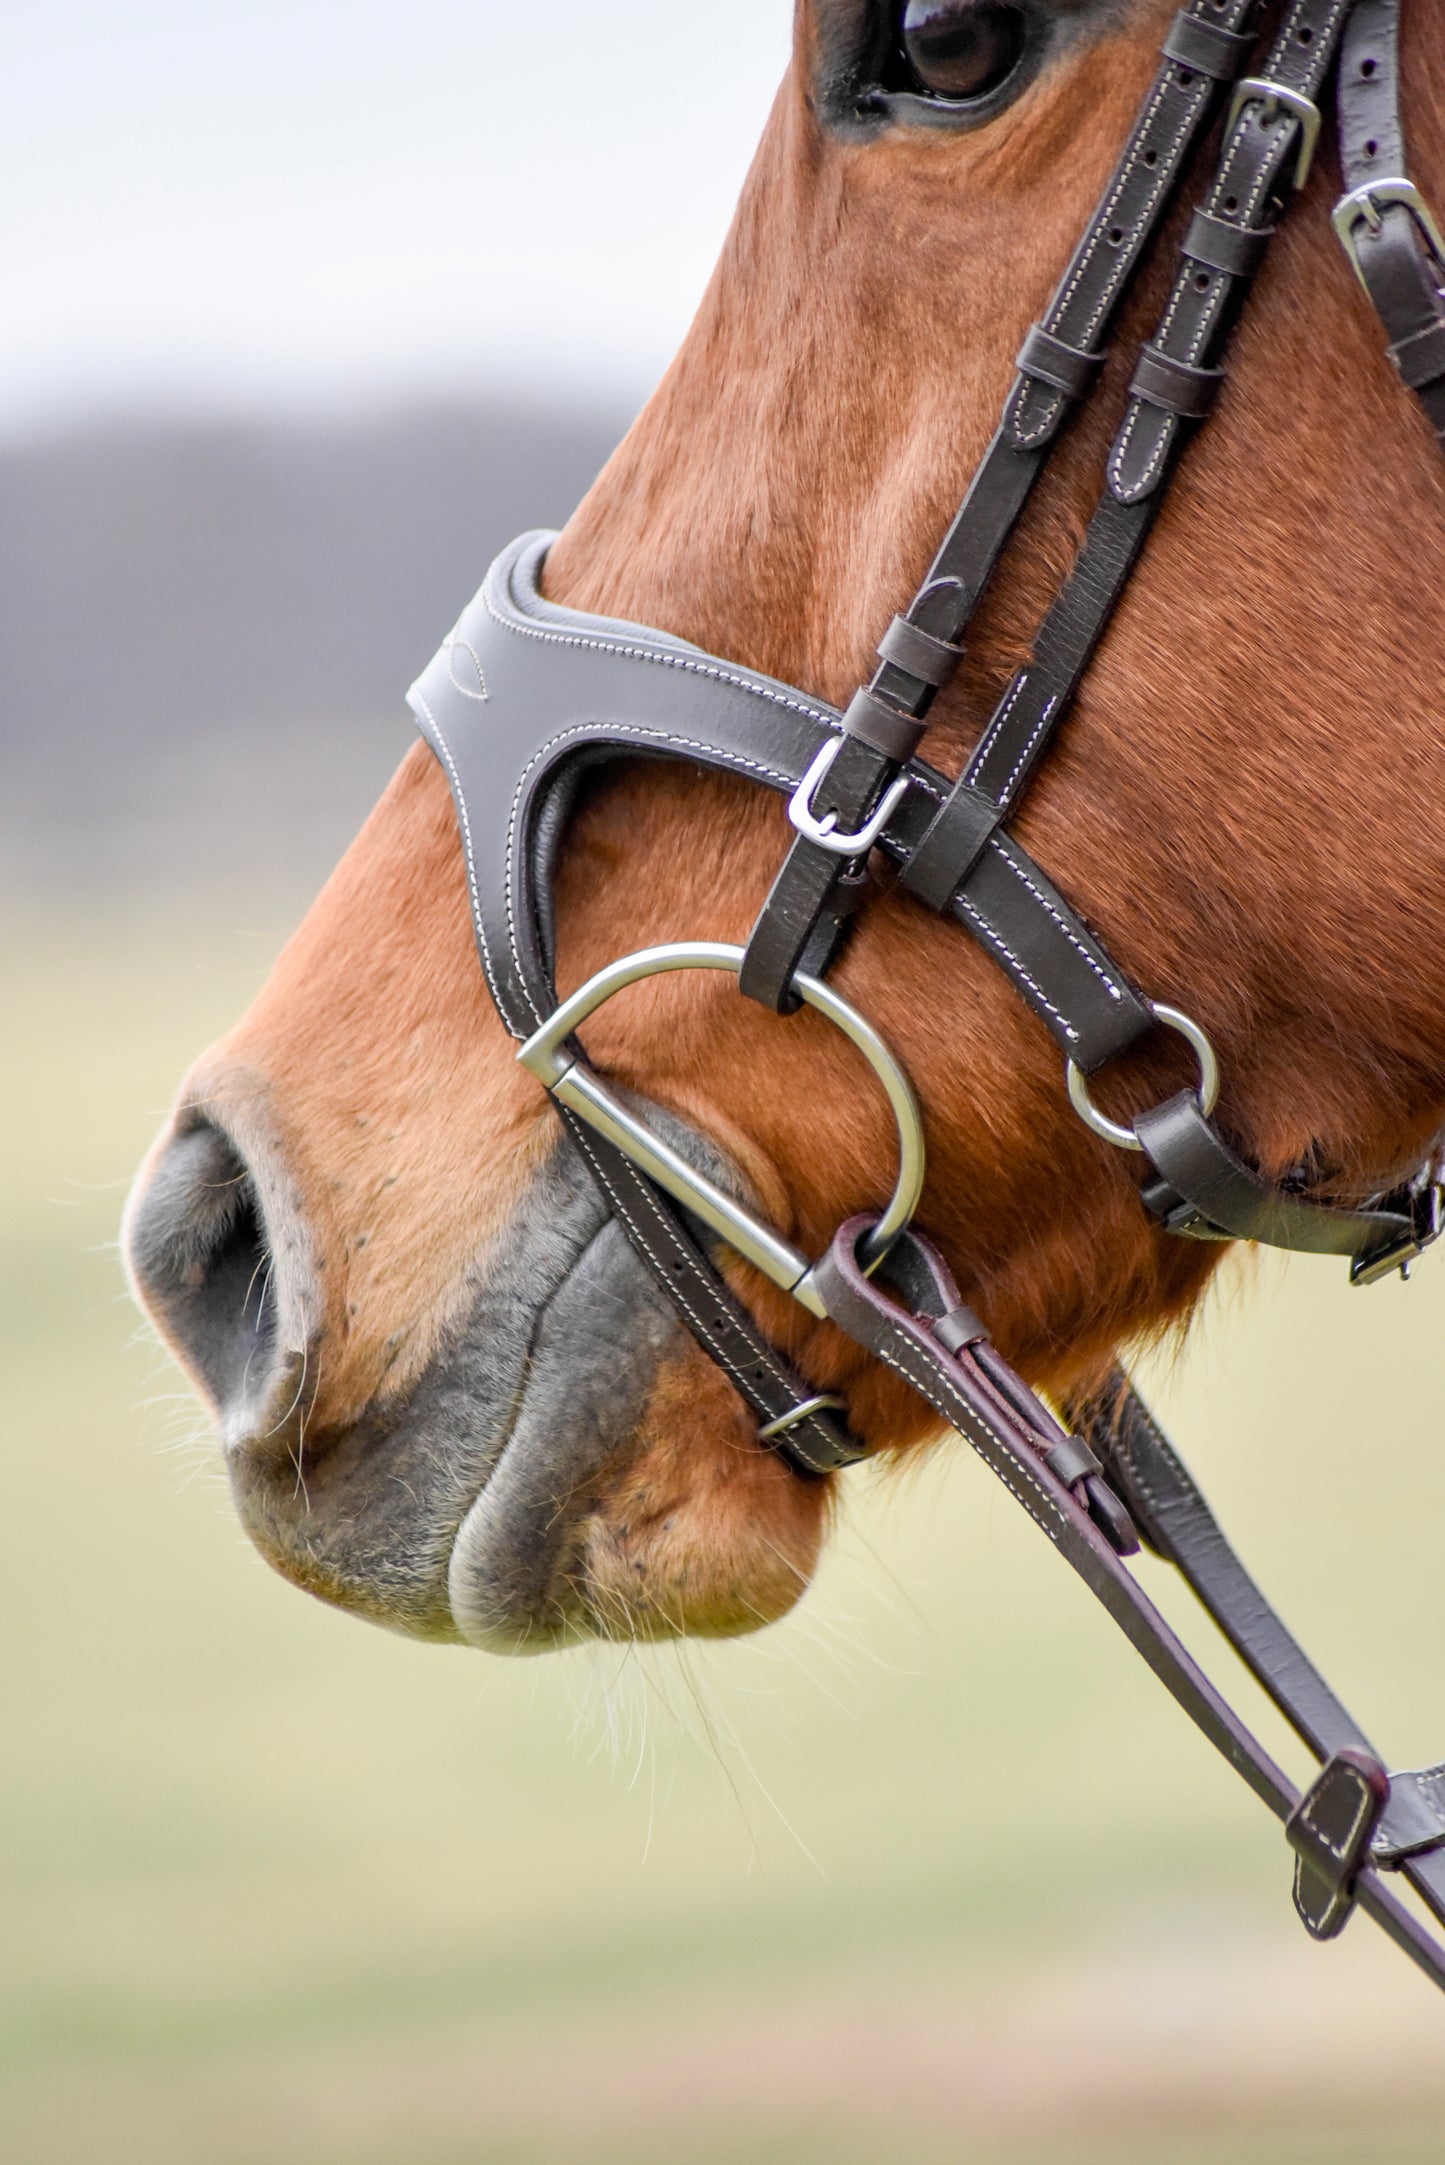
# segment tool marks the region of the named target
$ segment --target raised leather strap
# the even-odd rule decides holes
[[[1176,18],[1164,42],[1163,55],[1186,69],[1202,73],[1219,82],[1232,82],[1241,72],[1251,44],[1250,37],[1229,30],[1216,23],[1182,11]]]
[[[1246,228],[1201,208],[1195,211],[1181,247],[1183,254],[1195,262],[1238,280],[1250,279],[1256,274],[1275,231],[1275,227]]]
[[[1020,368],[1000,426],[905,618],[936,640],[958,645],[1082,381],[1099,357],[1120,303],[1212,113],[1219,86],[1211,71],[1198,63],[1183,65],[1167,51],[1114,174],[1042,320],[1024,346],[1034,365]],[[789,985],[806,958],[811,971],[827,968],[847,921],[830,908],[841,868],[801,833],[793,843],[760,915],[740,984],[749,996],[779,1013],[797,1004]],[[1211,54],[1224,52],[1223,40],[1246,36],[1258,12],[1257,0],[1188,0],[1170,34],[1176,43],[1197,25]],[[930,672],[913,672],[900,660],[884,655],[868,691],[922,722],[938,689]],[[870,814],[895,770],[886,751],[879,747],[872,776],[834,777],[834,804],[840,828],[855,829]]]
[[[687,1328],[733,1384],[757,1418],[760,1429],[770,1430],[769,1445],[799,1471],[811,1475],[830,1473],[867,1457],[866,1447],[822,1407],[798,1417],[801,1408],[817,1404],[818,1390],[798,1377],[729,1288],[709,1254],[685,1227],[670,1201],[627,1158],[562,1105],[558,1111],[598,1186],[641,1260],[671,1298]]]
[[[1346,194],[1335,214],[1336,231],[1387,333],[1390,356],[1407,387],[1415,393],[1442,447],[1445,441],[1445,302],[1440,289],[1445,280],[1437,226],[1430,207],[1410,180],[1400,110],[1400,0],[1356,0],[1343,40],[1337,88],[1340,152]]]
[[[1131,397],[1161,408],[1183,418],[1201,420],[1208,415],[1226,375],[1222,369],[1199,367],[1180,360],[1151,345],[1146,345],[1141,351],[1129,388]]]
[[[1261,245],[1247,268],[1222,267],[1205,277],[1187,246],[1151,349],[1154,355],[1192,370],[1215,367],[1237,316],[1240,284],[1255,274],[1282,201],[1297,175],[1302,124],[1298,111],[1261,91],[1245,101],[1227,133],[1223,154],[1203,207],[1209,217],[1259,235]],[[1123,501],[1136,501],[1159,488],[1179,442],[1181,429],[1199,417],[1195,407],[1173,405],[1158,393],[1166,387],[1150,372],[1148,393],[1135,389],[1107,465],[1109,488]],[[1258,76],[1311,107],[1321,97],[1338,45],[1348,0],[1290,0]]]
[[[881,660],[938,689],[950,682],[962,658],[963,649],[954,642],[939,638],[901,615],[896,615],[878,645],[877,652]]]
[[[907,1233],[873,1279],[865,1278],[857,1263],[858,1242],[875,1221],[864,1216],[846,1224],[812,1275],[830,1315],[853,1337],[914,1386],[944,1421],[963,1436],[1076,1570],[1181,1707],[1283,1824],[1300,1806],[1301,1796],[1216,1689],[1139,1586],[1110,1538],[1091,1515],[1084,1482],[1072,1487],[1049,1465],[1049,1452],[1063,1437],[1054,1419],[986,1341],[974,1340],[955,1353],[941,1344],[934,1325],[961,1304],[943,1259],[919,1236]],[[1445,1951],[1385,1885],[1368,1855],[1351,1880],[1354,1899],[1437,1984],[1445,1989]],[[903,1295],[903,1305],[885,1289],[885,1281]]]
[[[1071,400],[1081,399],[1091,389],[1106,356],[1101,352],[1091,352],[1070,345],[1046,331],[1042,325],[1035,324],[1030,329],[1016,359],[1015,366],[1020,375],[1057,390]]]
[[[1211,1121],[1201,1112],[1196,1094],[1188,1089],[1136,1118],[1133,1131],[1161,1181],[1144,1189],[1144,1203],[1171,1232],[1196,1239],[1236,1238],[1300,1252],[1364,1258],[1414,1243],[1415,1226],[1405,1214],[1385,1209],[1351,1209],[1314,1203],[1268,1183],[1230,1148]]]

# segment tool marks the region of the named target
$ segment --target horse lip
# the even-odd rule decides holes
[[[663,1363],[689,1343],[669,1299],[610,1214],[576,1147],[564,1136],[474,1270],[465,1310],[411,1386],[393,1401],[378,1401],[341,1427],[313,1423],[298,1355],[268,1418],[226,1436],[235,1505],[253,1541],[283,1574],[327,1601],[415,1637],[456,1641],[499,1652],[536,1651],[594,1633],[584,1590],[569,1574],[580,1531],[600,1505],[602,1470],[634,1448]],[[714,1178],[742,1189],[737,1168],[687,1124],[649,1105],[646,1116]]]
[[[661,1361],[685,1336],[672,1303],[637,1254],[619,1222],[608,1214],[536,1312],[525,1377],[510,1424],[453,1539],[447,1588],[455,1626],[467,1643],[492,1652],[540,1652],[592,1634],[584,1589],[568,1568],[580,1527],[599,1505],[591,1488],[609,1461],[627,1453],[647,1408]],[[737,1167],[688,1124],[647,1107],[650,1122],[713,1179],[742,1195],[748,1193]]]
[[[679,1329],[670,1307],[646,1276],[616,1224],[609,1218],[584,1246],[538,1312],[522,1389],[484,1480],[455,1532],[448,1568],[448,1592],[455,1626],[468,1643],[494,1652],[536,1651],[586,1633],[578,1597],[568,1575],[568,1554],[578,1520],[596,1505],[589,1488],[609,1460],[626,1450],[647,1405],[659,1361]]]

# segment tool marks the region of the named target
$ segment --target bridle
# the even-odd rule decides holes
[[[978,1451],[1092,1589],[1166,1687],[1284,1825],[1295,1854],[1294,1904],[1312,1936],[1329,1939],[1360,1906],[1445,1990],[1445,1949],[1386,1882],[1397,1873],[1445,1923],[1445,1768],[1392,1773],[1245,1573],[1184,1466],[1121,1371],[1064,1425],[1003,1361],[912,1218],[923,1184],[922,1124],[907,1076],[874,1029],[826,983],[881,851],[915,899],[965,926],[1060,1044],[1071,1102],[1093,1131],[1141,1159],[1143,1207],[1171,1234],[1342,1255],[1359,1285],[1404,1268],[1442,1229],[1437,1164],[1396,1193],[1347,1209],[1270,1182],[1238,1155],[1214,1121],[1219,1063],[1198,1024],[1138,991],[1010,831],[1009,822],[1070,704],[1142,550],[1190,434],[1210,413],[1239,311],[1291,192],[1311,169],[1330,71],[1336,71],[1344,191],[1333,226],[1386,329],[1391,359],[1445,447],[1445,242],[1407,173],[1398,110],[1400,0],[1289,0],[1258,74],[1245,74],[1261,0],[1188,0],[1165,38],[1161,64],[1112,178],[1043,319],[1027,334],[1000,424],[920,590],[879,641],[877,670],[844,712],[659,631],[562,608],[539,594],[549,535],[526,536],[506,550],[409,696],[455,796],[480,959],[492,997],[638,1253],[757,1416],[760,1436],[806,1477],[828,1473],[867,1454],[840,1422],[841,1402],[811,1389],[760,1331],[713,1261],[719,1239],[904,1377]],[[735,971],[742,992],[782,1016],[811,1004],[850,1036],[884,1086],[899,1130],[899,1177],[885,1213],[852,1219],[812,1262],[694,1160],[705,1145],[660,1132],[589,1067],[573,1033],[624,984],[681,968]],[[795,836],[746,947],[677,942],[620,959],[559,1005],[553,979],[552,882],[571,804],[587,767],[623,755],[672,758],[745,776],[786,795]],[[1211,188],[1189,223],[1161,327],[1140,351],[1098,504],[1075,565],[955,784],[917,757],[932,702],[957,669],[970,620],[1069,415],[1093,387],[1118,307],[1230,85],[1221,152]],[[1142,1542],[1175,1566],[1315,1757],[1321,1771],[1301,1795],[1150,1604],[1124,1563]],[[1198,1061],[1198,1083],[1122,1126],[1094,1107],[1088,1078],[1161,1027],[1182,1034]]]

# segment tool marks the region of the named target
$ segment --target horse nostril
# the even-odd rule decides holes
[[[278,1326],[278,1292],[268,1231],[252,1173],[231,1140],[207,1120],[199,1118],[176,1134],[161,1154],[131,1210],[125,1236],[128,1263],[141,1300],[214,1401],[228,1432],[248,1428],[272,1395],[284,1357]]]

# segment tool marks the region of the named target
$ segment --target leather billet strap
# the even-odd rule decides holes
[[[1175,19],[1128,142],[1043,318],[1026,336],[998,429],[915,598],[879,646],[879,667],[849,709],[844,727],[858,740],[835,762],[817,809],[835,812],[840,829],[855,831],[916,744],[929,709],[961,659],[963,635],[1071,409],[1092,388],[1116,314],[1216,108],[1222,85],[1244,70],[1259,0],[1190,0]],[[825,968],[848,920],[836,905],[847,864],[802,835],[794,841],[753,934],[741,989],[778,1013],[797,1005],[790,981],[798,971]],[[909,628],[926,639],[927,667],[906,646]]]
[[[1392,1256],[1405,1263],[1420,1251],[1416,1224],[1409,1210],[1383,1206],[1356,1209],[1316,1203],[1267,1182],[1239,1157],[1201,1112],[1195,1092],[1185,1091],[1136,1118],[1133,1129],[1158,1177],[1143,1190],[1144,1204],[1169,1232],[1197,1239],[1236,1238],[1298,1252],[1359,1258],[1361,1278],[1370,1275],[1377,1257]]]
[[[1098,1393],[1067,1411],[1103,1468],[1146,1544],[1179,1572],[1209,1616],[1298,1735],[1322,1763],[1347,1750],[1378,1763],[1376,1748],[1269,1604],[1233,1550],[1191,1474],[1124,1373],[1117,1370]],[[1445,1923],[1445,1768],[1393,1774],[1370,1832],[1370,1854],[1381,1869],[1400,1869],[1435,1916]]]
[[[1410,183],[1400,113],[1400,0],[1357,0],[1344,36],[1338,81],[1340,154],[1346,195],[1336,214],[1337,231],[1387,332],[1390,356],[1405,385],[1415,392],[1442,447],[1445,441],[1445,264],[1439,258],[1431,213]]]
[[[944,1322],[963,1307],[945,1264],[925,1240],[906,1233],[874,1278],[865,1278],[857,1262],[857,1245],[873,1221],[865,1216],[845,1225],[812,1276],[830,1314],[846,1332],[906,1379],[989,1466],[1090,1588],[1179,1705],[1279,1819],[1288,1824],[1303,1802],[1297,1790],[1222,1697],[1133,1578],[1117,1548],[1091,1514],[1087,1498],[1049,1463],[1049,1439],[1060,1434],[1050,1414],[988,1344],[967,1333],[955,1350]],[[1381,1881],[1381,1856],[1371,1848],[1354,1862],[1346,1891],[1437,1984],[1445,1989],[1445,1951]],[[1103,1428],[1084,1437],[1096,1455]],[[1412,1861],[1417,1876],[1429,1857]],[[901,1305],[881,1280],[902,1294]],[[1436,1889],[1430,1903],[1441,1914]]]

